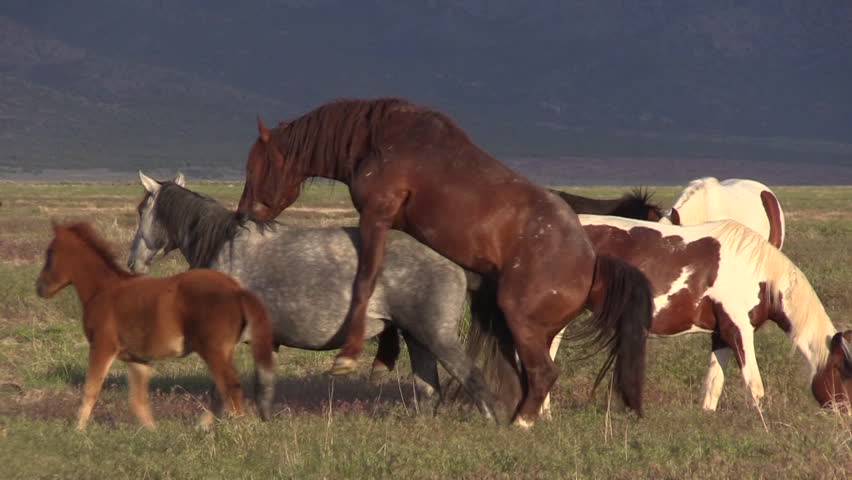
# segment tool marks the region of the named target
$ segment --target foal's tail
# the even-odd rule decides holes
[[[642,415],[642,395],[645,373],[645,355],[647,335],[652,321],[652,290],[647,277],[635,267],[611,256],[599,255],[596,260],[595,275],[589,297],[588,307],[595,313],[587,327],[566,337],[571,339],[592,337],[592,342],[602,344],[602,348],[609,346],[609,355],[594,381],[593,393],[613,363],[615,370],[615,383],[626,405],[634,410],[637,414]]]
[[[255,400],[260,416],[264,420],[268,420],[271,415],[271,406],[274,395],[275,375],[273,352],[273,336],[271,323],[264,305],[256,295],[246,289],[238,292],[244,321],[250,330],[250,346],[256,369],[255,376]]]

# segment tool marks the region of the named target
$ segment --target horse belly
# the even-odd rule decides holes
[[[193,352],[183,335],[176,335],[164,336],[155,334],[148,337],[143,341],[136,339],[132,339],[123,338],[119,358],[125,361],[144,362],[153,361],[171,358],[183,357]]]

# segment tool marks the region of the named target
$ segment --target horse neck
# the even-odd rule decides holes
[[[808,361],[811,371],[811,378],[826,365],[829,354],[829,343],[836,330],[814,290],[802,272],[784,257],[788,264],[776,286],[774,298],[781,304],[774,302],[776,309],[789,321],[790,327],[789,337],[796,347]],[[784,256],[779,253],[780,258]]]
[[[84,306],[101,291],[114,286],[131,274],[119,271],[99,255],[90,250],[85,249],[71,257],[71,281],[81,302]]]
[[[170,207],[181,211],[180,217],[158,215],[158,220],[165,229],[169,238],[169,244],[176,246],[189,264],[191,268],[206,268],[215,260],[224,244],[223,237],[215,234],[236,227],[239,222],[234,213],[220,205],[207,203],[205,209],[198,208],[199,203],[193,204],[188,201],[183,205],[174,205]]]

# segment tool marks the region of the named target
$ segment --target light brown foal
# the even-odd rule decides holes
[[[74,285],[83,306],[83,327],[90,346],[88,368],[77,426],[78,431],[85,429],[111,364],[118,358],[128,363],[131,409],[145,427],[154,428],[148,400],[148,384],[151,374],[150,361],[186,356],[194,350],[204,359],[215,382],[212,411],[202,415],[199,425],[206,428],[222,413],[224,398],[227,408],[235,415],[242,415],[242,393],[239,376],[233,364],[234,349],[247,328],[256,367],[256,397],[259,414],[263,420],[269,419],[275,381],[271,325],[264,307],[258,298],[225,274],[211,270],[198,269],[163,278],[143,277],[128,272],[118,265],[107,244],[88,223],[81,222],[62,226],[53,224],[54,237],[46,252],[45,263],[36,283],[38,296],[49,298],[68,285]]]

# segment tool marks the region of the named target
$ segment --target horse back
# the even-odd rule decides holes
[[[654,318],[650,332],[659,335],[673,335],[687,331],[695,326],[704,330],[712,330],[716,323],[711,300],[707,296],[708,291],[717,281],[721,258],[721,243],[710,235],[690,232],[690,227],[670,227],[654,223],[611,217],[584,216],[580,217],[584,229],[598,255],[609,255],[636,266],[650,281],[654,298]],[[698,231],[704,227],[698,227],[691,230]]]
[[[167,277],[136,277],[104,292],[87,307],[84,319],[87,335],[91,332],[90,341],[99,336],[105,336],[118,343],[122,358],[137,361],[149,361],[186,355],[198,348],[198,343],[202,337],[209,337],[214,330],[220,330],[219,335],[238,338],[243,325],[237,294],[240,288],[238,283],[220,272],[198,269]],[[218,320],[224,317],[238,319],[234,322]]]

